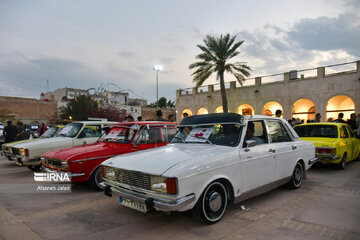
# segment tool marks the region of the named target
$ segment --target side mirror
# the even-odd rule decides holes
[[[254,140],[246,140],[246,148],[248,148],[253,147],[257,145],[257,142]]]

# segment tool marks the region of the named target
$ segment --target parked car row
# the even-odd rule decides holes
[[[360,140],[355,138],[346,124],[334,123],[316,123],[297,125],[294,129],[283,119],[261,115],[243,116],[233,113],[217,114],[197,115],[185,118],[179,124],[167,122],[126,122],[118,123],[103,121],[87,121],[70,123],[51,137],[5,145],[2,149],[4,155],[13,160],[19,165],[27,166],[30,170],[60,173],[66,172],[70,173],[72,182],[87,182],[95,189],[103,189],[105,196],[117,196],[119,204],[142,212],[161,211],[184,211],[191,210],[195,218],[208,224],[216,223],[224,216],[227,206],[231,203],[237,203],[284,184],[291,189],[296,189],[300,187],[308,169],[317,161],[336,164],[343,169],[346,163],[360,156]]]

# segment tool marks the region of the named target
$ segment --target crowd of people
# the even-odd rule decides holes
[[[346,123],[350,126],[353,131],[356,131],[356,135],[359,136],[360,136],[360,114],[358,114],[352,113],[350,116],[350,120],[349,118],[346,122],[343,118],[344,118],[344,114],[343,113],[339,113],[337,119],[329,118],[328,117],[327,122],[331,122]],[[300,120],[299,118],[293,118],[288,120],[289,124],[292,126],[305,123],[304,120]],[[320,113],[316,113],[315,118],[314,120],[307,120],[307,123],[314,122],[321,122],[321,115]],[[282,110],[277,110],[280,111]]]
[[[24,125],[22,121],[17,122],[16,127],[13,123],[13,121],[7,121],[7,125],[4,129],[3,132],[5,140],[5,143],[24,140],[28,139],[32,137],[32,132],[28,129],[26,125]],[[46,124],[45,123],[41,123],[37,131],[37,136],[39,137],[44,133],[46,132],[48,128]]]

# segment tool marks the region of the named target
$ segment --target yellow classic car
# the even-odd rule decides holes
[[[313,142],[316,148],[316,156],[322,164],[336,164],[339,169],[344,169],[347,162],[360,158],[360,139],[357,138],[349,125],[344,123],[326,122],[320,122],[318,123],[312,123],[302,124],[294,126],[294,129],[298,134],[302,140],[307,141]]]

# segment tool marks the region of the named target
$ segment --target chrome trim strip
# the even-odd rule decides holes
[[[195,201],[195,194],[193,193],[186,196],[182,198],[174,200],[169,200],[156,197],[149,196],[145,194],[140,193],[125,189],[108,183],[104,183],[105,186],[110,186],[112,193],[131,200],[143,203],[145,204],[146,200],[151,198],[153,200],[154,206],[155,209],[163,211],[176,211],[184,207],[194,201]]]
[[[315,163],[320,161],[320,159],[318,158],[314,158],[312,159],[311,159],[307,162],[311,165]]]
[[[74,161],[70,161],[73,162],[80,162],[84,161],[95,160],[105,158],[109,158],[114,157],[120,155],[118,154],[116,155],[104,156],[91,158],[83,159],[76,160]]]
[[[49,173],[55,173],[68,172],[66,171],[56,170],[52,169],[42,166],[41,169],[42,170]],[[79,177],[85,175],[85,173],[71,173],[70,171],[70,176],[73,177]]]
[[[177,125],[177,127],[181,127],[196,126],[208,126],[222,124],[233,124],[243,126],[245,126],[245,124],[243,121],[242,123],[236,122],[221,122],[217,123],[217,122],[215,123],[207,123],[201,124],[185,125]]]
[[[291,178],[291,176],[284,178],[270,183],[259,187],[248,191],[243,193],[239,196],[235,197],[234,202],[235,204],[253,197],[257,196],[261,194],[269,191],[289,182]]]

